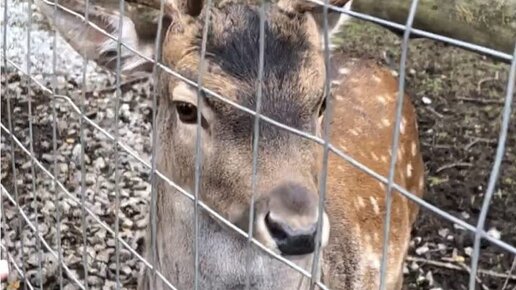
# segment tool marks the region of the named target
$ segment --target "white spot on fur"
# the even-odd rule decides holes
[[[390,120],[389,120],[385,118],[384,117],[381,121],[383,125],[387,127],[388,126],[392,125],[391,124]]]
[[[407,166],[406,171],[407,178],[408,176],[409,178],[412,176],[412,172],[413,168],[411,163],[410,162]]]
[[[378,232],[374,232],[373,235],[373,239],[374,243],[378,243],[379,241],[379,234]],[[383,237],[383,234],[382,235]]]
[[[382,162],[387,163],[388,161],[387,160],[387,156],[383,155],[380,157],[380,158]]]
[[[341,68],[339,68],[339,73],[342,74],[346,75],[351,71],[347,68],[343,67]]]
[[[372,157],[374,161],[379,161],[379,157],[373,152],[371,152],[371,157]]]
[[[381,95],[377,97],[377,99],[380,103],[385,104],[386,104],[387,100],[386,100],[385,96]]]
[[[398,160],[402,160],[403,157],[405,153],[405,151],[403,147],[399,147],[397,152],[397,156]]]
[[[400,123],[400,132],[401,134],[405,134],[406,128],[406,123],[407,123],[405,118],[402,118],[401,122]]]
[[[334,85],[340,85],[341,83],[341,81],[335,80],[331,81],[331,84]]]
[[[381,82],[381,78],[377,77],[379,76],[373,75],[372,77],[375,82],[380,83]]]
[[[412,156],[416,156],[417,150],[416,152],[417,148],[417,145],[415,141],[414,140],[411,144],[411,152]]]
[[[362,197],[358,196],[357,199],[358,203],[360,208],[364,208],[365,206],[365,205],[364,201]]]
[[[386,190],[386,187],[384,183],[380,182],[378,182],[379,186],[383,189],[381,190]]]
[[[359,134],[355,129],[351,129],[350,131],[352,135],[353,134],[354,136],[358,136]]]
[[[370,199],[371,204],[373,207],[374,212],[376,215],[380,214],[380,210],[378,204],[377,199],[371,196]]]
[[[342,101],[344,99],[342,95],[336,95],[335,97],[337,101]]]
[[[369,253],[369,250],[366,254],[366,258],[368,262],[368,266],[373,270],[380,270],[381,265],[380,261],[380,257],[377,253],[370,251]]]
[[[422,173],[420,176],[418,185],[420,190],[423,190],[424,188],[424,176]]]

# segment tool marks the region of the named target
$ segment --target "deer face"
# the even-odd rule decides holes
[[[189,189],[194,189],[197,110],[201,110],[202,120],[201,146],[202,150],[202,163],[200,196],[202,201],[243,229],[247,229],[252,188],[253,132],[254,116],[212,97],[204,97],[201,104],[197,104],[197,89],[167,74],[163,74],[162,83],[163,89],[159,109],[163,111],[163,120],[158,123],[165,127],[160,129],[161,151],[166,152],[158,161],[162,168],[170,168],[177,183]],[[262,121],[259,127],[255,224],[255,237],[267,246],[284,255],[303,255],[312,253],[315,245],[316,224],[318,216],[318,180],[321,148],[312,142]],[[298,129],[313,134],[320,134],[324,97],[324,64],[320,46],[321,42],[316,22],[310,14],[289,14],[276,8],[269,8],[266,13],[265,32],[265,61],[263,73],[261,114]],[[259,53],[259,8],[240,4],[228,4],[221,8],[212,10],[207,42],[203,86],[251,110],[256,109]],[[184,17],[170,25],[163,44],[163,60],[171,68],[192,79],[198,79],[204,11],[197,18]],[[329,227],[325,213],[323,243],[327,242]]]
[[[197,89],[162,71],[159,86],[161,90],[156,127],[158,138],[158,169],[189,192],[194,190],[197,110],[202,113],[200,198],[205,203],[246,231],[252,191],[253,130],[255,117],[212,97],[201,98],[202,104],[197,104]],[[322,148],[314,143],[261,120],[259,129],[254,236],[268,247],[286,256],[304,256],[314,251],[318,211],[318,190]],[[324,103],[323,92],[325,73],[321,42],[321,7],[308,1],[281,0],[276,4],[266,9],[265,30],[265,58],[263,72],[261,114],[287,125],[312,134],[320,135]],[[202,85],[240,105],[255,110],[257,99],[259,60],[259,7],[247,4],[227,2],[211,9]],[[167,1],[167,16],[163,20],[165,31],[161,46],[161,60],[170,68],[193,80],[198,78],[202,38],[206,9],[199,0]],[[58,9],[54,25],[77,51],[112,71],[116,63],[116,42],[83,23],[67,12]],[[156,36],[148,27],[156,27],[156,22],[143,24],[136,9],[124,17],[123,29],[117,26],[120,12],[95,6],[88,13],[97,26],[115,35],[121,33],[123,41],[144,54],[150,59],[154,58],[154,40]],[[151,71],[153,64],[123,48],[120,58],[122,73],[126,75]],[[80,14],[86,13],[82,0],[63,0],[67,6]],[[41,0],[36,3],[52,21],[54,7]],[[328,239],[329,225],[326,214],[322,212],[323,218],[323,247]],[[344,5],[347,0],[332,0],[334,5]]]

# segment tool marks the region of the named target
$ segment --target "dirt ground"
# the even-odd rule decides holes
[[[417,108],[422,148],[426,169],[427,183],[425,200],[471,224],[476,224],[483,200],[497,145],[501,121],[501,112],[506,91],[509,65],[462,49],[425,39],[415,39],[410,42],[406,82],[407,90]],[[469,254],[473,246],[474,236],[431,212],[423,209],[413,232],[414,238],[407,267],[412,268],[405,280],[405,289],[467,289],[469,274],[459,262],[464,258],[464,264],[470,266]],[[495,233],[499,232],[501,239],[512,245],[516,245],[516,122],[513,110],[506,151],[502,165],[501,173],[490,208],[485,228]],[[338,36],[339,49],[351,56],[373,58],[398,70],[401,42],[401,37],[369,23],[358,21],[342,29]],[[515,256],[484,241],[481,248],[480,268],[501,273],[507,273]],[[514,278],[503,288],[506,278],[496,278],[491,275],[480,275],[479,278],[483,285],[481,289],[516,289],[516,282]],[[453,270],[448,267],[435,266],[433,262],[452,264],[463,270]],[[427,279],[418,278],[423,272]],[[428,262],[418,262],[425,258]]]
[[[475,224],[479,215],[497,144],[509,65],[479,55],[429,40],[411,40],[406,80],[407,90],[417,108],[421,140],[427,176],[427,190],[425,199],[432,204],[471,224]],[[423,209],[414,229],[405,278],[405,289],[468,289],[470,254],[473,244],[474,235]],[[109,227],[114,225],[114,196],[112,184],[114,171],[112,142],[88,126],[84,135],[88,142],[85,150],[88,168],[86,174],[86,202]],[[486,228],[509,244],[516,245],[516,122],[513,115],[501,174],[489,212]],[[148,173],[130,157],[123,154],[120,158],[122,197],[121,235],[133,248],[138,249],[142,231],[146,225],[145,215],[148,204]],[[401,38],[374,25],[361,22],[356,22],[344,28],[337,38],[341,51],[353,57],[374,58],[394,69],[398,68]],[[120,125],[121,139],[147,158],[150,153],[150,118],[149,83],[145,82],[126,88],[123,95]],[[57,159],[59,178],[75,197],[80,197],[79,146],[79,118],[70,112],[70,106],[60,99],[57,103],[58,127],[57,136],[60,155]],[[112,289],[114,278],[114,244],[112,236],[88,217],[87,246],[89,271],[88,280],[92,289]],[[80,204],[73,202],[61,192],[57,197],[63,215],[62,240],[65,261],[75,276],[84,277],[81,258],[82,237]],[[480,269],[494,273],[480,274],[477,289],[516,289],[516,277],[507,280],[506,275],[516,257],[484,241],[481,251]],[[30,219],[34,219],[35,207],[39,213],[42,235],[55,248],[55,209],[50,201],[55,199],[48,177],[37,168],[36,198],[28,194],[20,196],[20,202]],[[2,242],[17,259],[24,257],[31,281],[37,285],[39,279],[36,274],[35,238],[26,224],[22,224],[24,235],[17,232],[18,222],[14,207],[5,198],[2,204],[9,223],[2,229],[7,235]],[[34,135],[34,153],[47,169],[52,169],[52,118],[47,95],[33,85]],[[112,133],[114,89],[112,76],[103,75],[91,86],[86,99],[86,115]],[[17,136],[28,149],[27,89],[19,75],[11,69],[2,68],[2,89],[13,96],[13,124]],[[32,178],[29,159],[18,148],[16,166],[18,172],[17,191],[31,193]],[[12,194],[14,189],[8,136],[2,129],[2,185]],[[129,290],[133,288],[141,265],[133,255],[125,251],[122,260],[125,266],[121,271],[122,281]],[[45,250],[43,263],[45,268],[44,289],[58,289],[55,258]],[[71,96],[76,104],[80,97],[81,83],[62,72],[62,86],[58,92]],[[2,124],[7,125],[6,99],[2,97]],[[65,289],[75,289],[69,275],[65,273]],[[25,240],[24,255],[17,252],[19,238]],[[104,72],[95,69],[100,76]]]

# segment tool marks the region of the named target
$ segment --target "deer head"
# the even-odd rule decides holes
[[[232,222],[247,231],[251,194],[253,127],[254,117],[215,98],[205,96],[197,103],[197,89],[165,72],[161,72],[159,86],[161,90],[156,127],[158,138],[157,162],[159,170],[180,186],[193,193],[194,186],[197,110],[201,110],[201,165],[200,200]],[[258,170],[254,225],[254,236],[268,248],[306,266],[314,251],[318,215],[318,192],[322,148],[314,143],[265,122],[260,122],[258,146]],[[267,6],[265,16],[265,59],[263,71],[261,113],[294,128],[320,136],[326,97],[324,93],[325,69],[321,47],[322,39],[322,8],[299,0],[283,0],[275,5]],[[226,2],[211,9],[202,86],[254,111],[256,105],[259,52],[259,6],[248,4]],[[180,287],[191,288],[192,278],[191,256],[192,248],[192,202],[182,197],[172,187],[161,181],[158,185],[158,244],[159,268]],[[158,19],[166,24],[160,50],[161,61],[173,70],[193,80],[198,79],[203,28],[207,9],[200,0],[191,0],[179,3],[166,3],[166,19]],[[55,25],[76,50],[113,71],[116,62],[115,41],[88,27],[60,8]],[[229,263],[241,261],[245,255],[245,239],[239,240],[207,215],[203,215],[200,240],[215,246],[201,253],[201,261],[206,266],[208,258],[218,256]],[[296,287],[293,274],[286,275],[285,269],[255,253],[252,283],[258,289],[288,289]],[[154,58],[153,33],[148,31],[138,31],[134,16],[125,16],[121,39],[150,58]],[[203,272],[204,286],[213,288],[241,289],[247,269],[239,264],[228,266],[229,271],[213,270],[215,277],[207,278],[209,270]],[[94,7],[89,19],[116,36],[119,29],[117,10]],[[133,54],[127,50],[122,50],[122,73],[151,72],[152,63]],[[326,246],[330,230],[327,214],[323,213],[322,247]],[[40,6],[46,15],[52,16],[53,7],[40,1]],[[84,5],[74,0],[66,0],[75,2],[74,10],[83,12]],[[330,4],[343,6],[347,1],[341,0]],[[147,5],[154,1],[142,1]],[[336,16],[330,24],[336,24]],[[181,261],[187,264],[178,266]]]
[[[159,133],[162,143],[160,165],[186,187],[193,190],[196,131],[196,114],[198,107],[202,108],[202,200],[235,223],[245,228],[251,195],[253,117],[219,100],[203,97],[201,106],[197,102],[197,89],[164,74],[162,99],[160,104],[162,121],[169,128]],[[317,146],[308,140],[293,135],[272,125],[261,122],[258,156],[258,191],[256,197],[256,237],[266,245],[286,255],[303,255],[313,252],[318,198],[318,170],[321,163]],[[315,134],[319,134],[324,100],[324,66],[317,23],[310,14],[291,14],[274,7],[267,9],[267,18],[265,26],[265,63],[264,68],[262,113],[295,128]],[[212,11],[206,50],[206,70],[203,77],[204,86],[215,92],[251,109],[255,109],[258,72],[259,42],[259,11],[257,7],[241,4],[227,4]],[[163,59],[166,64],[183,75],[197,78],[200,59],[201,35],[205,10],[196,17],[182,15],[172,22],[163,44]],[[325,223],[326,233],[329,225]]]

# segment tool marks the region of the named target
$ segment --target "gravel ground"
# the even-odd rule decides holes
[[[2,194],[5,215],[2,243],[20,266],[22,260],[32,286],[44,285],[44,289],[59,289],[58,279],[59,273],[58,260],[54,254],[57,249],[57,211],[61,213],[61,243],[64,261],[70,271],[63,270],[65,290],[79,289],[73,281],[74,277],[82,280],[85,276],[83,265],[83,222],[80,202],[81,194],[81,149],[79,116],[65,99],[55,99],[57,130],[57,155],[53,156],[53,120],[51,96],[34,83],[27,84],[25,76],[9,64],[5,68],[2,63],[2,124],[8,127],[9,122],[6,96],[10,96],[13,133],[30,152],[29,111],[29,101],[32,112],[33,151],[43,167],[53,173],[55,159],[59,180],[69,192],[53,190],[51,179],[36,165],[33,175],[31,169],[32,164],[27,154],[17,146],[12,147],[9,135],[2,131],[2,184],[13,197],[18,193],[18,201],[31,223],[39,223],[39,233],[54,252],[50,251],[43,246],[39,256],[36,235],[26,221],[19,219],[13,204]],[[115,190],[114,143],[98,130],[89,125],[84,124],[85,204],[109,229],[115,229]],[[121,204],[119,217],[120,235],[133,249],[137,249],[147,223],[146,213],[150,190],[148,170],[138,160],[120,151],[118,165]],[[150,161],[151,112],[150,85],[146,81],[125,89],[120,101],[118,130],[120,140],[145,161]],[[106,228],[87,215],[85,220],[86,232],[87,281],[91,289],[115,289],[115,238]],[[86,115],[110,134],[114,135],[114,77],[90,62],[87,69],[87,88],[84,108]],[[33,7],[31,39],[31,74],[45,86],[51,87],[53,34],[40,13]],[[58,37],[57,46],[57,68],[58,94],[68,96],[76,105],[81,103],[83,76],[83,60],[62,38]],[[8,58],[18,66],[26,70],[27,34],[27,4],[21,1],[9,0],[8,5]],[[134,288],[141,265],[136,257],[124,248],[120,250],[120,280],[127,289]],[[15,160],[16,174],[12,171],[13,147]],[[42,278],[37,275],[40,262],[43,270]],[[18,277],[11,277],[11,282],[16,281]],[[24,243],[21,251],[20,242]]]
[[[59,217],[63,259],[69,270],[63,270],[64,290],[79,289],[73,281],[86,279],[91,289],[115,289],[115,240],[109,229],[115,229],[115,153],[112,140],[88,124],[84,124],[85,204],[104,224],[103,226],[87,214],[83,224],[81,203],[81,151],[79,116],[65,98],[55,98],[57,155],[53,156],[53,116],[51,96],[32,81],[28,84],[25,77],[11,65],[2,65],[1,123],[9,128],[8,112],[10,111],[14,135],[30,152],[29,106],[32,112],[33,153],[44,168],[53,173],[55,160],[58,181],[69,191],[53,190],[52,180],[34,163],[34,171],[28,155],[18,146],[12,146],[10,137],[3,129],[1,135],[1,182],[5,190],[1,196],[4,216],[2,227],[2,244],[18,265],[23,265],[32,286],[59,290],[59,265],[56,255],[58,230],[56,226]],[[428,178],[428,201],[471,223],[476,221],[493,157],[499,128],[499,115],[505,89],[507,66],[464,51],[426,40],[412,42],[409,63],[408,87],[420,115],[421,137]],[[406,271],[405,288],[410,289],[467,289],[467,269],[473,238],[465,231],[423,210],[415,230]],[[121,206],[119,217],[120,236],[137,252],[141,252],[141,239],[147,223],[147,208],[150,191],[149,170],[137,160],[121,150],[118,165]],[[125,88],[120,103],[118,130],[120,140],[145,161],[149,161],[151,145],[151,84],[144,81]],[[516,127],[513,121],[500,184],[491,209],[488,222],[489,233],[515,245],[516,241],[514,222],[516,218],[516,162]],[[344,52],[354,57],[372,57],[395,68],[399,55],[399,38],[374,26],[358,23],[347,27],[339,38]],[[86,115],[110,134],[114,134],[114,76],[89,62],[87,69],[87,86],[84,110]],[[52,68],[52,34],[42,16],[33,8],[31,39],[31,74],[44,85],[50,87]],[[83,59],[58,36],[57,47],[57,93],[68,96],[76,105],[81,103]],[[26,70],[28,9],[26,3],[18,0],[8,0],[7,57],[18,66]],[[486,243],[482,247],[481,268],[504,275],[511,267],[512,256]],[[125,289],[134,289],[141,264],[137,257],[122,247],[120,254],[120,280]],[[504,288],[505,278],[481,274],[478,289],[516,289],[516,279],[510,279]],[[32,224],[39,224],[38,231],[52,250],[40,245],[33,229],[25,219],[18,217],[16,208],[8,198],[8,193],[18,202]],[[12,274],[7,289],[12,290],[25,286],[17,283],[21,277]],[[86,257],[87,273],[83,266],[83,253]],[[7,95],[10,99],[11,110],[7,110]],[[40,263],[43,275],[38,277]],[[83,225],[87,231],[83,240]],[[13,157],[16,170],[12,168]]]

